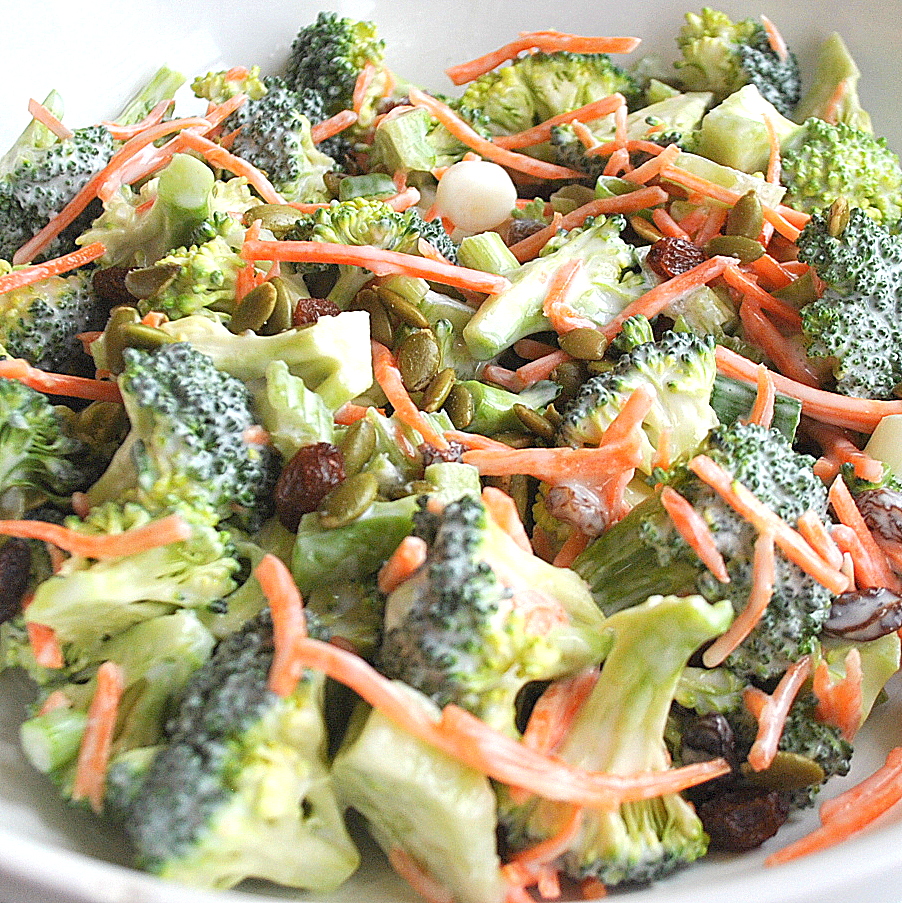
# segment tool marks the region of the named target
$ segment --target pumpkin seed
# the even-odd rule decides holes
[[[642,216],[636,215],[629,219],[629,223],[637,235],[644,240],[653,243],[665,237],[654,225]]]
[[[389,312],[408,325],[420,329],[428,329],[430,325],[429,321],[418,307],[397,293],[380,286],[375,291],[379,299]]]
[[[249,226],[254,222],[260,219],[262,227],[268,229],[278,238],[282,237],[306,217],[303,213],[289,205],[277,204],[260,204],[249,209],[243,216],[242,221],[245,226]]]
[[[568,332],[559,337],[559,344],[561,348],[573,357],[581,360],[594,361],[601,360],[604,356],[608,344],[606,338],[599,330],[589,327],[579,327]]]
[[[437,412],[444,404],[455,383],[456,377],[455,371],[451,368],[439,371],[424,391],[422,407],[423,412],[432,413]]]
[[[179,264],[172,263],[168,264],[159,264],[129,271],[124,278],[125,287],[134,297],[142,300],[147,299],[169,286],[175,279],[182,268]]]
[[[559,426],[563,419],[562,416],[553,403],[547,406],[544,413],[545,418],[556,428]]]
[[[473,420],[475,409],[473,396],[467,388],[460,383],[456,383],[449,392],[443,407],[456,429],[461,430],[466,429]]]
[[[277,289],[270,282],[263,282],[250,291],[236,306],[228,325],[231,332],[241,334],[249,330],[255,332],[263,326],[272,314],[276,304],[277,296]]]
[[[268,336],[278,334],[292,328],[292,305],[290,297],[282,279],[277,276],[267,281],[276,289],[276,301],[272,312],[262,327],[258,330],[259,334]]]
[[[561,386],[561,398],[566,400],[574,398],[585,380],[585,372],[580,363],[574,360],[561,363],[553,372],[551,378]]]
[[[850,205],[847,199],[843,197],[838,197],[831,205],[828,212],[828,232],[831,237],[839,237],[845,230],[848,225],[850,217]]]
[[[742,766],[742,771],[746,779],[760,786],[779,791],[791,791],[822,783],[825,777],[824,770],[817,762],[806,756],[796,753],[781,750],[777,752],[771,764],[765,770],[756,772],[745,762]]]
[[[328,530],[347,525],[357,519],[370,507],[377,497],[379,486],[378,479],[372,474],[364,472],[348,477],[325,497],[320,507],[320,524]]]
[[[818,295],[812,274],[809,270],[786,286],[774,292],[775,296],[790,303],[796,307],[800,308],[811,302],[817,300]]]
[[[760,201],[755,191],[751,190],[739,198],[728,214],[724,230],[726,235],[736,235],[756,239],[760,235],[764,222],[762,209]]]
[[[128,345],[123,332],[125,326],[139,323],[140,317],[136,309],[129,306],[117,306],[112,310],[106,327],[104,331],[104,349],[106,357],[106,368],[114,373],[121,373],[125,365],[123,351]]]
[[[397,361],[404,385],[410,392],[419,391],[426,388],[438,372],[441,361],[441,354],[434,336],[427,328],[410,333],[404,338],[397,350]]]
[[[737,257],[742,264],[750,263],[764,255],[765,251],[762,245],[756,240],[740,235],[718,235],[711,239],[705,246],[705,251],[712,256],[719,255]]]
[[[392,348],[394,341],[394,328],[388,313],[375,292],[369,289],[365,289],[357,293],[351,305],[351,309],[365,311],[369,314],[371,338],[387,347]]]
[[[517,417],[526,429],[547,441],[553,441],[556,431],[553,425],[544,417],[533,409],[521,404],[514,404],[513,410]]]
[[[339,445],[344,459],[344,468],[346,475],[350,476],[359,472],[375,451],[376,443],[376,432],[372,423],[365,418],[356,421],[348,427]]]
[[[120,330],[126,346],[147,350],[153,350],[167,344],[174,342],[174,338],[162,330],[139,322],[130,322],[124,324]]]
[[[519,449],[523,448],[532,447],[533,441],[530,436],[511,431],[498,432],[493,438],[497,441],[502,442],[510,447]]]

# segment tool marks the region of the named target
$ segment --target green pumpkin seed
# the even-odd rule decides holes
[[[514,404],[513,411],[524,427],[532,433],[547,441],[553,441],[556,431],[554,426],[544,417],[536,411],[522,404]]]
[[[829,209],[827,222],[829,235],[833,237],[839,237],[845,230],[848,225],[850,217],[850,205],[847,199],[843,197],[838,197],[831,205]]]
[[[576,360],[562,363],[553,371],[551,378],[561,386],[561,399],[571,399],[575,397],[586,378],[585,370]]]
[[[112,309],[107,325],[104,330],[104,348],[106,359],[106,368],[113,373],[121,373],[125,365],[123,351],[128,345],[123,332],[125,326],[140,323],[139,313],[135,308],[128,306],[118,306]]]
[[[163,290],[173,282],[182,268],[179,264],[172,263],[168,264],[159,264],[129,271],[126,275],[124,281],[126,289],[137,299],[145,300]]]
[[[345,473],[349,476],[358,473],[374,453],[376,446],[376,431],[372,423],[365,418],[356,421],[350,425],[339,443],[339,447],[343,456]]]
[[[817,300],[818,295],[813,276],[809,270],[786,286],[774,292],[775,296],[790,303],[800,309],[809,303]]]
[[[608,342],[602,333],[597,329],[589,327],[579,327],[568,332],[559,337],[559,344],[562,349],[575,358],[588,361],[594,361],[601,360],[604,356]]]
[[[263,282],[250,291],[236,306],[228,325],[231,332],[239,335],[249,330],[255,332],[263,326],[273,312],[277,301],[277,290],[270,282]]]
[[[438,372],[441,361],[441,354],[434,336],[427,328],[410,333],[404,338],[397,350],[397,361],[404,385],[411,392],[421,391],[426,388]]]
[[[123,325],[121,329],[121,334],[127,346],[147,350],[153,350],[167,344],[173,343],[175,339],[163,330],[138,322],[131,322]]]
[[[492,438],[510,447],[519,449],[531,447],[533,443],[532,437],[524,434],[511,431],[504,431],[495,434]]]
[[[372,474],[364,472],[348,477],[325,497],[320,507],[320,524],[328,530],[347,525],[357,519],[370,507],[377,497],[379,486],[377,478]]]
[[[257,332],[261,335],[276,335],[292,328],[292,305],[290,297],[282,279],[277,276],[267,281],[276,288],[276,301],[272,312],[267,320]]]
[[[712,256],[719,255],[737,257],[742,264],[750,263],[764,255],[765,251],[762,245],[756,240],[740,235],[718,235],[711,239],[705,246],[705,251]]]
[[[371,338],[387,347],[392,348],[394,341],[394,328],[388,313],[373,290],[363,288],[355,297],[351,305],[352,310],[365,310],[370,316],[370,330]]]
[[[562,421],[562,416],[553,403],[547,406],[544,413],[545,418],[556,428],[559,426]]]
[[[741,768],[746,779],[753,783],[773,790],[786,791],[796,790],[822,783],[825,778],[824,770],[817,762],[806,756],[796,753],[781,750],[777,752],[771,764],[765,770],[756,772],[745,762]]]
[[[474,399],[469,390],[459,382],[451,388],[443,407],[457,430],[464,430],[469,426],[473,419],[475,411]]]
[[[528,523],[531,511],[531,497],[530,478],[522,474],[511,475],[508,487],[508,493],[514,501],[520,518],[523,523]]]
[[[661,240],[664,236],[654,225],[642,216],[636,215],[629,219],[630,225],[635,233],[642,239],[651,243]]]
[[[289,205],[277,204],[260,204],[249,209],[243,216],[242,221],[245,226],[250,226],[254,222],[260,219],[262,227],[268,229],[278,238],[282,237],[304,219],[305,215]]]
[[[333,198],[339,198],[341,182],[348,176],[344,173],[332,170],[323,174],[323,182],[326,189]]]
[[[736,235],[753,239],[757,239],[761,232],[763,225],[763,213],[760,200],[754,190],[750,190],[739,199],[729,212],[726,221],[724,230],[726,235]]]
[[[451,368],[447,368],[438,372],[426,388],[423,395],[422,410],[428,413],[434,413],[441,409],[454,386],[456,379],[455,371]]]
[[[375,291],[380,300],[387,310],[405,324],[420,329],[428,329],[430,325],[429,321],[418,307],[400,295],[390,290],[380,286]]]

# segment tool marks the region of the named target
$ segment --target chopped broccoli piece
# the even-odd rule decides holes
[[[209,662],[195,673],[184,692],[178,711],[167,724],[163,744],[138,785],[122,795],[126,801],[123,816],[125,829],[134,846],[139,864],[155,874],[198,886],[228,888],[251,876],[320,892],[333,890],[355,871],[360,858],[345,829],[334,794],[325,757],[326,737],[322,711],[323,676],[305,671],[294,693],[281,699],[266,687],[273,656],[272,626],[268,611],[220,643]]]
[[[254,66],[249,69],[237,72],[233,70],[212,71],[203,76],[196,77],[192,82],[190,87],[196,97],[207,100],[215,104],[221,104],[239,94],[246,94],[250,100],[258,100],[266,94],[267,88],[265,81],[260,78],[260,66]]]
[[[555,568],[524,550],[494,522],[482,502],[465,495],[436,515],[422,510],[416,515],[414,534],[426,540],[429,547],[424,565],[390,594],[386,603],[384,635],[379,657],[381,671],[422,691],[439,705],[455,702],[498,729],[515,735],[515,697],[529,681],[551,679],[577,671],[598,661],[607,649],[601,630],[603,619],[581,579],[567,569]]]
[[[842,122],[834,125],[812,117],[788,141],[782,156],[782,182],[787,187],[786,202],[795,208],[809,213],[826,210],[837,198],[843,198],[850,206],[860,208],[877,222],[895,231],[902,220],[902,169],[897,155],[888,148],[886,140]]]
[[[338,638],[351,645],[360,656],[369,661],[374,658],[381,640],[384,605],[384,599],[375,585],[375,581],[368,580],[355,582],[331,582],[313,588],[305,597],[305,612],[314,618],[320,630],[329,635],[330,639]]]
[[[719,101],[748,84],[754,84],[765,99],[784,115],[790,115],[802,94],[798,62],[791,51],[784,60],[771,46],[766,30],[761,23],[751,19],[733,21],[724,13],[705,7],[700,14],[688,13],[677,40],[683,58],[676,63],[683,90],[712,91]]]
[[[473,397],[473,417],[465,431],[491,436],[504,431],[523,432],[525,428],[514,410],[514,405],[522,405],[533,410],[538,410],[553,402],[560,392],[560,385],[545,379],[518,393],[514,393],[476,380],[465,380],[460,383]]]
[[[831,359],[837,391],[847,395],[869,398],[892,398],[895,388],[902,380],[902,317],[899,306],[902,289],[902,241],[858,208],[851,208],[847,225],[837,233],[830,212],[814,215],[798,239],[799,259],[813,266],[826,288],[822,296],[802,309],[802,324],[809,357]]]
[[[667,770],[670,760],[664,740],[667,718],[678,683],[688,659],[702,644],[723,632],[733,619],[729,602],[710,604],[699,596],[653,596],[644,603],[610,617],[605,626],[613,636],[613,646],[604,662],[599,679],[557,752],[558,757],[586,769],[614,773]],[[577,880],[592,876],[609,886],[653,881],[706,854],[708,838],[692,806],[677,793],[626,804],[615,810],[587,810],[583,826],[562,855],[565,871]],[[520,806],[505,806],[501,820],[516,848],[555,836],[569,810],[564,804],[534,799]]]

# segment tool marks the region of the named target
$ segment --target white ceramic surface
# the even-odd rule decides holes
[[[320,6],[306,1],[229,3],[218,0],[16,0],[0,0],[0,57],[4,65],[4,90],[0,118],[0,147],[5,147],[27,122],[26,101],[57,87],[67,100],[66,123],[80,126],[110,114],[163,61],[192,75],[225,65],[257,64],[276,72],[298,27],[312,19]],[[49,784],[26,764],[15,739],[30,691],[15,675],[0,676],[0,902],[9,903],[257,903],[264,899],[310,897],[261,885],[225,894],[207,894],[157,880],[129,869],[123,847],[115,833],[59,802]],[[493,48],[525,29],[550,28],[600,34],[637,34],[646,40],[641,50],[673,56],[672,40],[684,11],[701,7],[680,2],[623,0],[610,4],[571,0],[558,11],[542,0],[457,0],[452,4],[418,0],[336,0],[325,7],[356,18],[374,18],[387,42],[389,61],[398,72],[435,90],[451,90],[442,68]],[[817,822],[813,812],[787,826],[761,851],[744,856],[713,858],[660,885],[624,896],[629,903],[896,903],[902,900],[902,812],[896,811],[872,831],[832,851],[776,869],[763,869],[763,855],[809,830]],[[861,94],[879,132],[902,151],[902,123],[898,114],[899,56],[902,46],[902,8],[897,0],[809,0],[771,0],[765,4],[738,1],[713,4],[735,15],[769,14],[806,64],[820,40],[836,29],[844,35],[863,71]],[[831,783],[828,796],[876,768],[889,748],[902,742],[902,692],[894,686],[890,702],[878,711],[861,736],[851,777]],[[415,897],[388,870],[380,856],[371,850],[361,873],[328,903],[414,903]]]

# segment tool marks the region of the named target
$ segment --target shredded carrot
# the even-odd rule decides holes
[[[553,127],[564,124],[578,122],[583,123],[601,118],[612,113],[627,102],[621,94],[615,93],[568,112],[558,114],[531,128],[513,135],[494,137],[492,140],[497,146],[512,150],[533,146],[549,140]]]
[[[660,174],[661,170],[672,163],[680,153],[678,145],[668,145],[649,160],[637,167],[631,172],[624,176],[625,180],[641,184],[646,184],[653,178]],[[632,142],[627,142],[626,146],[627,150],[632,150]]]
[[[392,847],[387,854],[389,863],[396,873],[407,882],[414,891],[428,903],[454,903],[454,896],[426,871],[414,858],[411,854],[399,847]]]
[[[419,203],[421,196],[419,191],[415,186],[410,186],[393,196],[385,199],[385,203],[400,213]],[[439,259],[441,262],[448,263],[447,259],[438,254],[438,258],[433,256],[429,259]],[[433,247],[423,239],[419,239],[427,246]],[[439,253],[433,248],[434,255]],[[424,257],[429,257],[429,254],[423,254]]]
[[[587,548],[591,538],[578,529],[574,530],[564,543],[557,555],[554,557],[553,564],[557,567],[571,567],[576,558]]]
[[[672,463],[671,449],[672,435],[672,428],[669,426],[662,427],[659,435],[657,447],[655,449],[651,464],[652,470],[658,469],[668,470]]]
[[[713,280],[722,274],[726,268],[736,261],[733,257],[715,256],[685,272],[661,283],[632,302],[601,330],[608,340],[612,340],[620,331],[624,322],[631,317],[640,314],[652,319],[673,301],[692,290]]]
[[[616,176],[629,169],[630,164],[629,151],[624,147],[618,147],[612,153],[603,170],[603,175],[608,176]]]
[[[247,260],[273,260],[297,262],[319,262],[351,265],[366,268],[379,277],[396,273],[428,279],[446,285],[471,289],[489,294],[496,294],[508,287],[510,283],[506,278],[456,265],[442,264],[414,255],[372,247],[309,241],[260,241],[245,241],[240,254]]]
[[[551,221],[544,227],[510,246],[509,249],[521,264],[536,257],[540,251],[550,239],[554,237],[563,226],[563,215],[557,211],[553,211]]]
[[[62,668],[65,663],[63,652],[55,631],[50,626],[26,620],[26,630],[30,647],[36,663],[43,667],[54,669]]]
[[[711,573],[722,583],[729,583],[730,579],[724,560],[717,546],[715,538],[708,525],[691,503],[671,487],[667,486],[661,490],[661,502],[681,536],[699,557]]]
[[[496,364],[488,364],[483,369],[481,375],[482,381],[496,385],[511,392],[518,393],[525,389],[526,385],[516,372]]]
[[[488,486],[482,489],[481,499],[483,503],[494,521],[520,548],[531,553],[533,550],[515,502],[508,494],[495,487]]]
[[[814,671],[812,689],[819,702],[814,712],[819,720],[837,727],[847,741],[852,742],[862,720],[862,678],[861,655],[858,647],[852,647],[845,657],[845,676],[837,681],[831,679],[826,659],[821,658]]]
[[[368,61],[361,70],[355,82],[352,97],[352,110],[358,117],[361,112],[368,93],[378,71],[374,63]]]
[[[702,224],[693,237],[693,242],[702,248],[714,237],[720,233],[726,221],[728,214],[727,209],[715,207],[708,212]]]
[[[765,30],[770,47],[777,55],[782,63],[788,59],[789,52],[785,41],[777,28],[771,20],[766,16],[762,14],[759,17]]]
[[[758,277],[759,281],[769,285],[772,290],[780,290],[793,282],[795,277],[787,270],[785,266],[769,254],[764,254],[756,260],[747,265],[747,269]]]
[[[335,414],[334,419],[336,424],[348,426],[364,418],[369,408],[365,406],[357,405],[347,401]]]
[[[758,366],[758,389],[754,403],[747,422],[770,428],[774,416],[775,392],[773,381],[767,368],[763,365]]]
[[[678,238],[688,241],[690,237],[663,207],[654,210],[652,214],[652,220],[663,236],[671,238]]]
[[[122,398],[118,386],[115,382],[111,382],[48,372],[32,366],[27,361],[20,359],[0,359],[0,379],[14,379],[44,393],[93,400],[121,402]]]
[[[512,854],[509,871],[505,866],[506,873],[513,879],[522,881],[524,887],[540,882],[542,876],[549,872],[556,875],[549,867],[559,857],[566,853],[580,832],[583,821],[583,810],[579,807],[570,805],[560,827],[555,834],[533,846]],[[544,899],[552,898],[542,893]]]
[[[78,250],[42,263],[31,265],[0,276],[0,295],[53,276],[62,274],[85,265],[101,257],[107,250],[101,242],[94,242]]]
[[[43,715],[56,710],[64,709],[68,709],[72,707],[72,702],[62,690],[53,690],[47,697],[38,710],[38,715]]]
[[[831,536],[827,528],[816,513],[812,510],[808,510],[799,517],[797,523],[797,528],[805,539],[830,566],[838,570],[843,566],[843,554]]]
[[[768,183],[775,184],[780,184],[781,170],[780,143],[772,117],[765,112],[763,115],[763,120],[767,131],[770,149],[765,179]]]
[[[578,258],[572,258],[565,261],[552,275],[549,281],[543,303],[543,312],[554,330],[561,335],[578,328],[594,329],[596,324],[578,313],[569,302],[568,297],[582,269],[582,261]]]
[[[469,449],[492,449],[498,451],[502,451],[509,450],[511,447],[506,444],[482,435],[478,433],[470,433],[454,430],[447,430],[444,434],[447,439],[454,441]]]
[[[840,109],[849,91],[850,84],[848,79],[841,79],[837,84],[833,92],[825,105],[822,118],[827,122],[835,125],[838,119]]]
[[[66,141],[74,137],[74,132],[66,126],[45,106],[32,97],[28,103],[28,111],[34,119],[41,123],[46,127],[62,141]]]
[[[763,350],[767,356],[783,374],[814,389],[820,385],[820,377],[811,365],[800,340],[785,335],[763,312],[756,302],[747,299],[740,307],[739,314],[747,337]]]
[[[553,681],[538,699],[531,713],[522,737],[523,744],[539,752],[549,754],[553,752],[569,731],[574,719],[596,684],[600,673],[599,669],[593,666],[573,676]]]
[[[420,433],[424,440],[438,449],[445,449],[449,447],[447,441],[441,433],[436,430],[411,399],[405,387],[392,352],[379,342],[372,341],[373,368],[375,378],[393,407],[399,419],[412,429]]]
[[[288,697],[293,693],[303,673],[303,664],[295,653],[297,641],[307,635],[303,601],[291,573],[282,561],[274,555],[266,554],[253,571],[267,600],[272,616],[274,654],[268,677],[268,689],[282,697]]]
[[[836,845],[862,830],[902,800],[902,748],[897,747],[888,754],[885,765],[869,778],[833,801],[836,806],[831,811],[831,817],[823,819],[823,825],[806,836],[771,855],[764,861],[767,866],[777,865]],[[847,805],[845,798],[851,800]]]
[[[311,127],[311,136],[314,143],[318,144],[345,130],[356,123],[358,119],[358,113],[351,110],[343,110],[333,116],[316,124]]]
[[[824,482],[831,482],[843,464],[851,464],[857,477],[868,482],[879,482],[883,479],[884,465],[861,450],[853,441],[848,431],[815,422],[806,418],[802,425],[805,433],[820,446],[826,459],[830,462],[832,473],[829,480]]]
[[[84,534],[63,526],[43,521],[23,520],[0,520],[0,535],[29,539],[35,539],[50,543],[72,554],[87,558],[104,559],[132,555],[188,539],[192,533],[190,525],[178,515],[172,514],[155,521],[116,534]]]
[[[855,585],[859,587],[876,587],[882,585],[882,580],[880,576],[881,564],[862,543],[861,539],[854,529],[843,524],[836,524],[831,529],[831,535],[841,551],[851,557],[854,567]]]
[[[74,801],[87,800],[95,812],[100,813],[103,807],[107,771],[119,706],[124,688],[124,674],[120,666],[111,661],[106,661],[98,667],[96,689],[87,713],[87,722],[80,746],[73,782],[71,797]]]
[[[426,560],[427,554],[427,546],[425,541],[419,537],[410,535],[405,537],[379,571],[378,576],[378,589],[385,594],[389,594],[409,578],[421,567]]]
[[[716,639],[703,653],[703,664],[708,668],[718,667],[748,637],[763,615],[772,597],[776,581],[774,536],[772,532],[766,531],[759,534],[754,547],[752,588],[746,605],[734,620],[726,632]]]
[[[773,531],[777,545],[786,556],[817,581],[834,593],[845,592],[848,586],[846,577],[826,563],[808,544],[803,537],[722,467],[706,455],[698,455],[689,462],[689,468],[718,494],[731,507],[760,532]]]
[[[485,158],[508,168],[548,180],[580,178],[581,174],[571,169],[546,162],[502,148],[483,137],[445,103],[411,86],[409,93],[410,100],[413,105],[427,110],[459,140]]]
[[[787,324],[796,328],[797,330],[801,328],[801,316],[796,308],[766,291],[744,273],[736,266],[730,266],[724,271],[723,276],[725,282],[744,296],[749,298],[764,310],[774,314]]]
[[[492,70],[503,63],[514,59],[522,52],[539,51],[549,53],[564,51],[576,53],[630,53],[639,45],[640,39],[633,37],[587,37],[553,31],[524,32],[516,39],[489,53],[472,60],[450,67],[444,71],[455,85],[465,84]]]
[[[175,102],[171,99],[164,99],[154,106],[148,115],[139,122],[132,125],[126,126],[109,121],[102,121],[101,124],[105,126],[115,140],[126,141],[136,136],[146,129],[161,122],[166,112]]]
[[[513,349],[518,356],[528,361],[536,360],[557,350],[552,345],[529,338],[525,338],[520,340],[514,344]]]
[[[765,701],[756,715],[758,722],[758,731],[747,761],[755,772],[765,770],[773,762],[789,711],[798,693],[811,671],[811,659],[807,654],[791,665],[781,678],[773,692]]]

